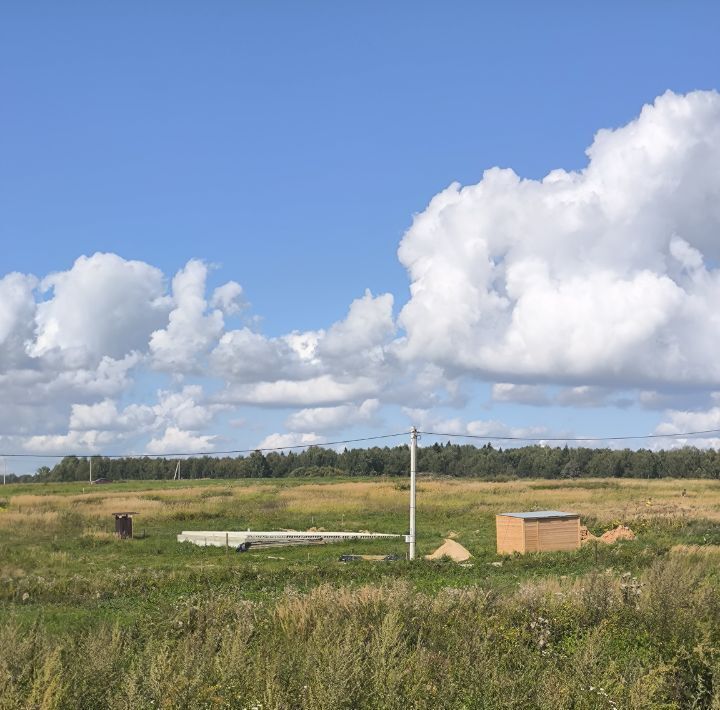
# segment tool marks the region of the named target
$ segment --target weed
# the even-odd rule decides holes
[[[424,478],[418,493],[419,553],[432,551],[450,526],[474,556],[474,567],[401,561],[385,565],[337,563],[340,553],[405,553],[403,542],[371,541],[284,550],[281,561],[261,551],[240,555],[175,542],[180,529],[256,529],[320,527],[405,532],[407,525],[407,485],[396,480],[138,481],[101,493],[82,493],[82,485],[7,486],[0,518],[0,708],[31,707],[64,708],[102,707],[283,708],[711,707],[720,705],[720,576],[716,570],[720,535],[720,491],[713,481],[582,480],[559,484],[533,481],[496,482]],[[494,516],[498,511],[556,507],[578,512],[596,533],[618,522],[629,524],[640,537],[613,545],[589,545],[576,552],[511,556],[496,567]],[[148,537],[124,541],[113,537],[112,511],[135,510]]]

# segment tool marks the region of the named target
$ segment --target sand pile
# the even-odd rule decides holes
[[[614,529],[607,531],[598,537],[591,533],[585,526],[581,526],[580,539],[581,537],[581,544],[585,544],[592,541],[598,541],[608,544],[612,544],[620,540],[636,540],[636,535],[628,526],[620,525]]]
[[[636,536],[630,528],[624,525],[620,525],[612,530],[605,532],[600,536],[600,540],[609,544],[615,543],[619,540],[635,540]]]
[[[425,559],[430,560],[438,560],[447,557],[456,562],[464,562],[472,557],[468,550],[459,543],[451,539],[447,538],[442,545],[431,554],[425,556]]]
[[[599,538],[589,531],[587,527],[581,524],[580,531],[580,535],[581,545],[592,540],[598,540]]]

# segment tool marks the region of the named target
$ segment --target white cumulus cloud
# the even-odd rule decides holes
[[[318,367],[313,365],[311,352],[308,348],[308,338],[303,339],[297,334],[280,338],[269,338],[246,327],[224,333],[211,354],[210,361],[214,372],[233,382],[253,382],[284,378],[299,379],[310,376],[318,371]]]
[[[367,290],[364,296],[352,302],[344,319],[333,324],[327,330],[295,332],[276,338],[270,338],[246,328],[225,332],[210,355],[212,370],[228,382],[228,386],[218,397],[220,402],[269,406],[297,406],[314,407],[326,405],[339,405],[374,397],[393,379],[400,379],[402,371],[392,350],[395,326],[392,314],[393,297],[387,293],[375,297]]]
[[[275,449],[304,446],[311,446],[315,444],[322,443],[320,437],[314,433],[310,432],[301,433],[295,432],[287,433],[273,433],[264,438],[257,446],[258,449]]]
[[[599,131],[588,151],[589,165],[579,172],[554,171],[541,180],[520,179],[512,170],[489,169],[478,184],[462,188],[455,183],[436,196],[415,220],[400,244],[399,256],[411,277],[411,298],[401,311],[400,323],[408,336],[400,352],[408,360],[424,359],[454,370],[484,378],[512,382],[514,378],[575,385],[720,382],[720,364],[715,355],[720,345],[720,272],[714,265],[720,256],[720,171],[720,95],[714,92],[696,92],[683,96],[668,92],[643,109],[638,118],[620,129]]]
[[[492,399],[496,402],[503,402],[525,404],[540,406],[549,404],[550,401],[545,388],[539,385],[519,385],[508,383],[495,383],[492,388]]]
[[[233,315],[240,312],[247,304],[243,300],[243,289],[241,285],[234,281],[230,281],[214,290],[210,303],[213,308],[219,309],[228,315]]]
[[[383,294],[376,297],[367,289],[363,297],[355,300],[351,303],[346,318],[332,325],[319,343],[320,352],[326,356],[338,358],[350,358],[362,353],[367,357],[369,352],[388,343],[389,338],[394,334],[396,328],[392,314],[393,298],[392,294]]]
[[[669,434],[684,433],[698,431],[706,431],[715,429],[720,430],[720,407],[713,407],[707,410],[697,411],[669,410],[666,415],[667,420],[661,423],[656,429],[655,433],[660,434]]]
[[[310,432],[338,430],[358,424],[368,424],[373,420],[379,410],[380,404],[379,399],[367,399],[359,405],[350,404],[330,407],[306,408],[294,413],[288,417],[285,424],[288,429],[298,432]]]
[[[378,393],[380,385],[375,379],[368,377],[357,377],[346,380],[336,379],[330,375],[324,375],[301,381],[283,380],[231,387],[219,394],[217,398],[219,402],[231,404],[250,404],[266,406],[305,406],[332,405],[358,399],[372,397]]]
[[[720,449],[720,406],[716,406],[703,410],[668,410],[665,414],[665,420],[656,427],[654,433],[666,436],[653,442],[654,448],[676,448],[684,446],[692,446],[700,448],[713,448]],[[693,432],[710,432],[706,435],[694,436],[681,436]],[[677,434],[677,437],[667,436]]]
[[[159,391],[159,401],[152,409],[160,422],[173,424],[182,429],[199,431],[203,429],[210,424],[215,414],[225,407],[217,404],[209,405],[203,404],[204,396],[202,387],[198,385],[187,385],[177,392],[167,391]]]
[[[35,339],[27,345],[29,354],[35,358],[57,353],[73,367],[89,366],[106,357],[120,359],[133,351],[146,349],[148,336],[167,318],[168,304],[164,296],[163,274],[160,270],[141,261],[128,261],[114,254],[97,253],[91,256],[78,258],[69,270],[52,274],[43,279],[40,285],[41,291],[51,292],[51,297],[37,305]]]
[[[161,455],[184,453],[193,454],[191,453],[209,452],[213,450],[215,446],[214,442],[217,437],[213,435],[202,435],[180,429],[174,426],[168,426],[160,436],[151,439],[146,448],[147,452],[152,454]]]
[[[476,436],[488,441],[505,437],[538,439],[553,436],[545,426],[527,427],[515,427],[508,425],[503,422],[491,419],[466,421],[459,417],[441,419],[431,410],[416,408],[403,408],[403,412],[413,425],[417,426],[421,431],[432,432],[439,435]]]
[[[72,431],[65,434],[50,434],[36,435],[26,438],[23,442],[23,446],[26,451],[33,453],[40,453],[50,455],[66,455],[71,453],[82,454],[94,454],[102,452],[104,447],[112,443],[115,438],[110,432],[104,432],[93,430],[87,431]]]
[[[122,411],[119,411],[116,402],[106,399],[100,402],[92,404],[76,404],[72,406],[69,426],[71,430],[81,431],[100,430],[144,430],[153,424],[155,416],[151,408],[143,405],[130,405]]]
[[[33,292],[37,284],[37,279],[33,276],[14,272],[0,278],[0,367],[7,368],[20,365],[27,359],[25,351],[25,343],[32,338],[36,304]]]
[[[199,260],[191,260],[173,278],[172,289],[173,308],[166,328],[156,330],[151,334],[149,346],[155,363],[160,368],[181,372],[194,369],[200,364],[199,360],[215,343],[223,330],[224,322],[222,311],[217,309],[207,313],[208,304],[205,298],[207,271],[207,266]]]

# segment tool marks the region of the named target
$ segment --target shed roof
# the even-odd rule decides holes
[[[547,511],[513,512],[503,513],[499,515],[528,519],[557,518],[576,518],[580,516],[578,514],[553,510],[545,510]]]

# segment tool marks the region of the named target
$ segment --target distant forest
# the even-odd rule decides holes
[[[536,477],[553,479],[587,477],[622,477],[645,478],[679,477],[720,479],[720,452],[711,449],[703,450],[692,447],[665,451],[604,449],[534,446],[501,449],[488,444],[480,447],[447,443],[418,448],[418,473],[499,480]],[[409,446],[346,449],[342,452],[314,446],[300,452],[252,452],[249,456],[188,458],[180,460],[180,476],[184,479],[211,478],[267,478],[329,476],[407,476],[409,471]],[[112,459],[98,456],[92,458],[93,478],[124,479],[168,479],[174,476],[178,459],[144,457]],[[52,467],[41,467],[35,475],[17,476],[8,474],[8,481],[48,482],[85,481],[89,479],[89,458],[69,456]]]

